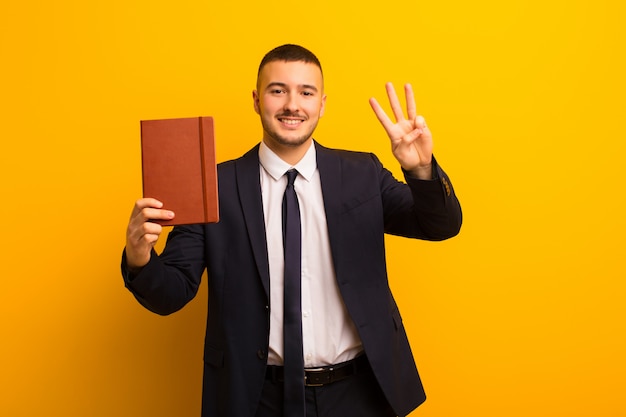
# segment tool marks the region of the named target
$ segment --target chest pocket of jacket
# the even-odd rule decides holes
[[[342,206],[342,215],[349,212],[364,205],[364,204],[372,202],[373,199],[377,199],[380,200],[380,197],[378,193],[372,193],[374,194],[363,195],[356,197],[354,197],[344,202]]]

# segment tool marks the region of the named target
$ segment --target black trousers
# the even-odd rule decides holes
[[[306,417],[395,417],[396,415],[391,408],[377,382],[372,371],[370,369],[350,376],[345,379],[322,386],[305,388],[306,412]],[[261,401],[255,417],[282,417],[283,399],[283,382],[274,381],[267,379],[264,385]]]

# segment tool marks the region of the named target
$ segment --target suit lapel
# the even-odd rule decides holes
[[[236,171],[238,194],[240,199],[245,222],[251,244],[256,265],[266,294],[269,299],[269,265],[267,255],[267,249],[262,200],[260,183],[258,149],[258,145],[236,161]]]
[[[335,269],[337,272],[339,266],[336,261],[341,258],[338,253],[341,248],[340,238],[342,227],[341,223],[342,187],[342,178],[341,161],[337,153],[316,143],[317,159],[317,164],[320,175],[321,184],[329,236],[330,245]]]
[[[267,256],[267,248],[259,173],[258,144],[236,161],[237,187],[248,234],[252,247],[255,262],[265,291],[269,298],[269,264]],[[315,142],[317,154],[317,163],[320,177],[330,243],[334,266],[337,273],[340,268],[337,262],[341,248],[340,240],[341,236],[342,178],[341,161],[337,153]]]

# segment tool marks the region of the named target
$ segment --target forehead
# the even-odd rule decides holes
[[[312,85],[321,90],[323,86],[323,78],[320,68],[315,64],[302,61],[273,61],[266,64],[261,70],[258,81],[259,89],[271,83],[279,83],[292,86],[305,85]]]

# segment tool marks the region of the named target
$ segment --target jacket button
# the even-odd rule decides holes
[[[263,360],[267,358],[267,354],[265,350],[261,349],[257,351],[257,355],[259,359]]]

